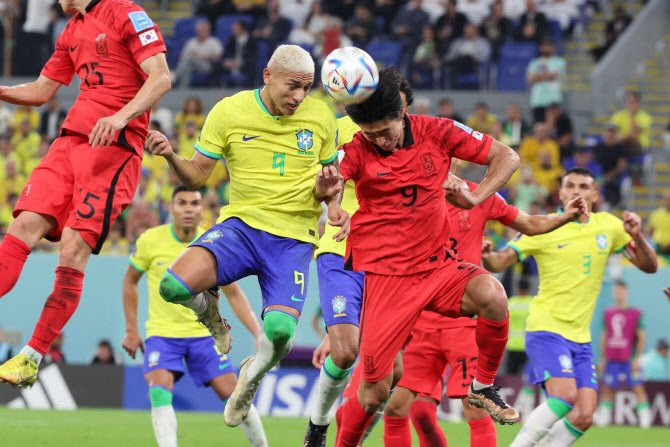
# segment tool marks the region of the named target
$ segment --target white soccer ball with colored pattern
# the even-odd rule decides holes
[[[322,83],[326,92],[337,101],[346,104],[354,104],[362,102],[370,96],[375,90],[379,81],[379,74],[376,64],[370,55],[361,49],[354,47],[344,47],[332,51],[327,57],[322,65],[321,74]]]

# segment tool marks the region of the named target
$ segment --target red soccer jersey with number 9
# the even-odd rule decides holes
[[[56,42],[55,51],[40,74],[68,86],[75,73],[81,78],[80,92],[75,103],[68,113],[62,128],[88,136],[99,119],[114,114],[133,99],[148,77],[139,65],[146,59],[166,50],[160,31],[140,6],[128,0],[93,0],[86,8],[86,15],[77,13],[68,23]],[[149,110],[130,121],[126,127],[115,136],[115,141],[142,154],[149,121]]]
[[[347,263],[355,270],[391,275],[407,275],[435,268],[444,261],[449,240],[449,226],[447,204],[442,186],[448,175],[452,157],[484,164],[492,142],[490,137],[449,119],[409,114],[405,120],[405,132],[402,148],[393,153],[382,150],[365,139],[359,132],[352,142],[344,146],[345,155],[340,168],[343,176],[354,181],[360,209],[352,216],[351,232],[347,240]]]

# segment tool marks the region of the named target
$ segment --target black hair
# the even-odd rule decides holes
[[[582,175],[590,177],[595,180],[595,176],[592,171],[586,168],[582,167],[573,167],[567,171],[563,177],[564,179],[567,175],[571,174],[575,174]]]
[[[413,91],[411,86],[407,80],[400,71],[397,67],[389,67],[388,71],[389,70],[394,72],[396,76],[399,86],[400,92],[404,93],[406,101],[408,107],[412,106],[414,102]]]
[[[619,279],[615,281],[615,285],[624,287],[625,288],[629,287],[628,286],[626,282],[623,280]]]
[[[518,285],[518,289],[521,290],[526,290],[526,291],[530,290],[530,284],[527,278],[521,278],[519,281]]]
[[[403,109],[403,105],[400,93],[400,82],[396,67],[390,67],[392,68],[382,69],[379,74],[379,82],[377,87],[373,94],[363,102],[356,104],[350,104],[345,107],[347,113],[356,124],[369,124],[379,121],[397,119],[402,117]],[[408,103],[411,98],[407,98]]]
[[[642,96],[640,91],[635,90],[631,90],[631,91],[626,92],[626,96],[634,97],[635,98],[639,101],[641,101]]]
[[[186,191],[200,192],[202,196],[203,194],[204,196],[204,191],[202,187],[196,190],[190,189],[186,186],[182,184],[180,184],[174,188],[172,195],[172,200],[174,200],[175,196],[179,193]]]

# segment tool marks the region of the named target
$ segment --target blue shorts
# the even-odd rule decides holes
[[[596,369],[593,360],[593,355],[590,343],[577,343],[566,339],[555,333],[542,331],[526,333],[526,351],[529,358],[530,367],[529,374],[529,382],[535,384],[543,383],[550,378],[575,378],[577,388],[590,388],[598,390],[598,385]]]
[[[227,285],[247,276],[257,275],[263,299],[263,308],[273,305],[284,305],[295,309],[301,313],[308,287],[309,268],[313,253],[313,244],[289,238],[280,237],[251,227],[238,218],[230,218],[214,226],[200,237],[192,246],[198,246],[208,249],[214,256],[217,263],[217,286]]]
[[[319,285],[319,294],[324,321],[327,327],[339,324],[351,324],[359,326],[360,314],[362,303],[364,279],[364,273],[344,270],[344,257],[331,253],[323,253],[316,259]]]
[[[214,340],[210,337],[171,338],[156,336],[151,336],[145,340],[144,374],[159,369],[169,370],[176,373],[176,380],[179,380],[187,368],[196,386],[201,387],[206,385],[218,376],[236,372],[229,357],[218,353],[216,349]]]
[[[631,386],[642,384],[643,380],[642,376],[638,373],[633,373],[631,362],[608,361],[606,364],[605,373],[603,379],[604,383],[611,388],[617,388],[622,386],[633,387]]]

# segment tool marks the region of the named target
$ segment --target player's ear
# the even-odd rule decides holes
[[[268,85],[270,83],[271,75],[270,69],[266,67],[266,68],[263,69],[263,78],[264,84]]]

